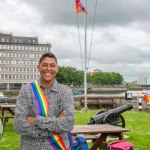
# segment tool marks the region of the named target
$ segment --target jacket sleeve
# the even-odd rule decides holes
[[[61,101],[63,101],[63,109],[64,109],[66,113],[65,117],[61,117],[61,118],[53,116],[45,117],[37,115],[34,122],[34,125],[39,127],[40,128],[44,130],[47,130],[51,132],[56,132],[58,133],[70,131],[73,129],[74,123],[74,101],[72,93],[69,87],[66,87],[63,93],[63,95],[61,95]]]
[[[23,86],[21,89],[19,94],[17,98],[15,113],[14,120],[14,130],[21,135],[26,135],[32,137],[48,137],[49,133],[47,130],[43,130],[39,128],[38,128],[35,126],[30,124],[27,120],[27,116],[30,115],[31,115],[31,109],[30,109],[32,105],[30,104],[32,104],[30,98],[28,97],[28,93],[32,93],[31,92],[29,88],[26,87],[28,86]]]

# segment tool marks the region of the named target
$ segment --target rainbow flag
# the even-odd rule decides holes
[[[79,1],[81,0],[76,0],[76,13],[78,13],[82,12],[87,13],[86,9],[85,8],[81,2]]]
[[[39,85],[37,81],[36,81],[34,82],[33,82],[29,84],[32,89],[32,90],[34,94],[34,98],[36,102],[37,110],[38,108],[38,113],[39,115],[47,117],[48,115],[48,100],[46,96],[44,94]],[[48,140],[51,145],[52,146],[54,150],[67,150],[66,146],[65,145],[61,136],[57,133],[52,133],[54,134],[50,137],[48,137]],[[72,138],[70,132],[67,132],[67,136],[70,144],[70,148],[72,144]]]
[[[147,103],[145,104],[150,104],[150,95],[144,95],[144,101]]]

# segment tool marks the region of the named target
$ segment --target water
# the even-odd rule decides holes
[[[127,92],[118,92],[116,93],[93,93],[89,95],[100,95],[104,96],[107,95],[112,96],[110,95],[115,96],[125,96],[125,94]],[[131,90],[127,91],[128,93],[132,93],[132,96],[138,96],[140,92],[147,93],[145,94],[150,94],[150,90],[146,90],[134,91],[129,91]]]

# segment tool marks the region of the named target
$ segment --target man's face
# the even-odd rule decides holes
[[[41,80],[44,82],[52,82],[54,79],[58,71],[58,67],[56,62],[54,58],[46,57],[45,57],[39,65],[38,67],[38,71],[39,71],[41,76]]]

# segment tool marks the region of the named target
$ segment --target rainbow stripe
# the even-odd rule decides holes
[[[30,83],[30,85],[32,89],[34,94],[34,98],[36,102],[37,110],[38,108],[38,113],[39,115],[47,117],[48,115],[48,100],[41,89],[37,81],[36,81],[32,83]]]
[[[150,95],[144,95],[144,99],[146,103],[146,104],[150,104]]]
[[[37,110],[38,108],[38,113],[39,115],[47,117],[48,115],[48,100],[46,96],[44,94],[39,85],[37,81],[30,83],[29,84],[32,89],[34,94],[34,98],[36,102]],[[54,149],[55,150],[67,150],[66,146],[65,145],[61,136],[57,133],[52,133],[54,134],[50,137],[48,137],[48,140],[51,145]],[[72,138],[70,132],[67,132],[68,139],[70,144],[70,148],[72,144]]]

